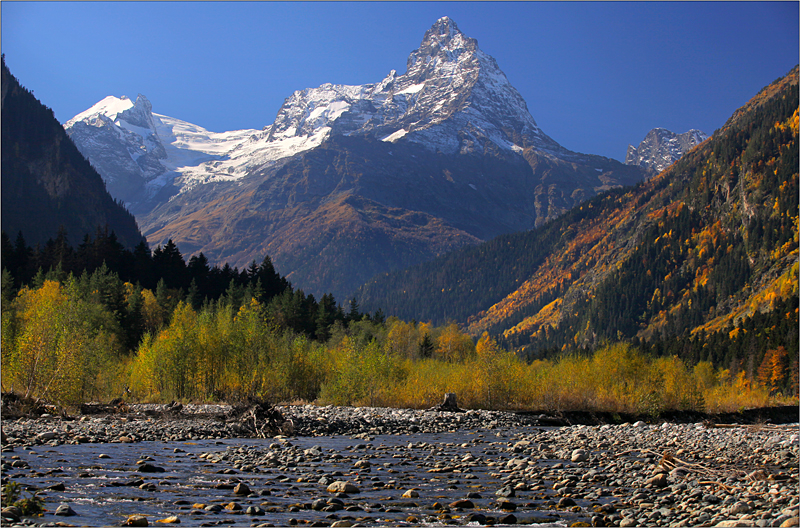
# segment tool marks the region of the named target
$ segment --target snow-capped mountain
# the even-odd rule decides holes
[[[531,147],[563,157],[571,154],[542,132],[527,109],[526,103],[499,68],[495,60],[478,48],[476,40],[466,37],[448,17],[442,17],[425,34],[421,46],[410,54],[406,73],[400,76],[393,70],[380,83],[361,86],[331,85],[295,92],[281,108],[275,122],[269,129],[268,140],[332,132],[347,135],[362,134],[393,142],[402,138],[432,150],[451,154],[455,153],[482,152],[487,141],[503,149],[521,152],[524,147]]]
[[[135,212],[146,210],[178,191],[190,188],[193,184],[237,179],[245,174],[251,162],[256,140],[263,132],[259,130],[241,130],[217,133],[178,119],[152,112],[152,105],[144,95],[139,94],[135,103],[125,96],[120,98],[109,96],[65,123],[64,128],[81,151],[102,175],[111,194],[124,202]],[[158,195],[165,187],[169,190],[165,195]]]
[[[663,128],[653,128],[645,137],[638,147],[629,144],[626,156],[625,163],[629,165],[637,165],[657,173],[662,171],[679,159],[694,146],[706,140],[709,136],[696,128],[681,134],[676,134]]]
[[[105,177],[109,190],[135,210],[141,210],[140,203],[150,201],[166,186],[175,185],[170,193],[183,192],[199,184],[240,179],[253,170],[319,146],[329,134],[372,136],[387,142],[406,140],[430,150],[448,153],[482,153],[489,143],[502,149],[521,153],[527,147],[559,158],[570,159],[576,157],[542,132],[529,112],[526,103],[499,68],[495,60],[478,48],[476,40],[466,37],[448,17],[442,17],[425,34],[421,46],[409,55],[407,73],[398,76],[394,69],[380,83],[354,86],[329,84],[294,92],[279,110],[274,123],[261,130],[244,130],[216,133],[178,119],[152,112],[152,104],[140,93],[135,103],[125,96],[118,98],[110,96],[66,122],[65,127],[72,139]]]
[[[410,53],[405,74],[392,71],[381,81],[363,85],[324,85],[294,92],[281,106],[273,123],[261,129],[214,133],[181,120],[154,113],[147,99],[107,98],[64,124],[73,141],[104,177],[111,193],[132,208],[152,246],[172,239],[187,256],[202,251],[212,262],[242,266],[269,254],[282,273],[309,292],[347,294],[375,274],[429,259],[443,252],[501,234],[536,227],[606,188],[638,182],[645,172],[604,157],[570,152],[544,133],[532,117],[522,96],[509,82],[494,59],[479,49],[476,40],[466,37],[451,19],[443,16],[425,34],[419,48]]]

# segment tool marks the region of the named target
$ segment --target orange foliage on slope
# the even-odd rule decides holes
[[[518,316],[519,311],[541,305],[538,311],[504,332],[505,338],[513,338],[521,334],[531,336],[557,324],[575,301],[593,297],[592,290],[636,249],[634,230],[654,224],[664,226],[669,220],[678,216],[688,206],[674,194],[683,187],[684,174],[679,173],[673,165],[638,188],[619,197],[615,208],[605,208],[600,216],[584,219],[564,232],[565,242],[549,255],[542,266],[513,293],[469,321],[468,331],[474,335]],[[730,252],[728,227],[724,227],[721,220],[716,220],[696,231],[682,243],[681,253],[687,256],[694,276],[690,285],[676,294],[675,302],[666,310],[656,315],[642,332],[642,336],[650,335],[664,324],[668,312],[674,313],[691,304],[691,294],[708,283],[720,246]],[[774,170],[768,163],[757,166],[758,171],[746,170],[741,166],[727,170],[739,172],[745,186],[738,196],[728,192],[726,203],[735,214],[749,216],[752,208],[761,204],[748,203],[749,195],[760,187],[761,170]],[[717,166],[712,154],[712,145],[708,140],[686,153],[684,166],[701,166],[702,174],[699,183],[701,189],[717,188],[721,182],[710,178],[727,171]],[[796,69],[784,79],[768,87],[742,109],[758,106],[789,84],[797,84]],[[740,305],[739,313],[752,311],[755,306],[763,307],[769,304],[764,301],[776,287],[774,283]],[[798,111],[795,115],[775,127],[797,129]],[[797,248],[797,242],[787,244],[774,259],[787,255]],[[655,242],[671,240],[673,233],[666,230]],[[552,295],[558,291],[563,292],[554,301]],[[717,215],[708,205],[707,213]],[[797,232],[797,220],[791,219]],[[785,287],[778,296],[786,294]],[[727,125],[734,123],[736,119],[732,118]],[[745,115],[741,111],[733,117]]]

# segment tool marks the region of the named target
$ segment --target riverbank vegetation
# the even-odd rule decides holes
[[[595,410],[657,414],[667,410],[725,411],[797,401],[797,299],[781,302],[773,315],[781,326],[758,330],[750,319],[720,333],[669,342],[608,343],[589,349],[570,349],[546,359],[528,361],[499,345],[487,332],[476,341],[453,323],[439,326],[362,313],[354,299],[346,309],[327,294],[319,301],[293,287],[273,270],[269,259],[244,271],[209,267],[195,258],[188,265],[206,276],[228,276],[228,284],[201,291],[193,279],[185,289],[151,278],[155,290],[124,280],[104,263],[77,274],[58,265],[37,271],[28,281],[18,281],[4,268],[2,286],[2,390],[67,405],[121,398],[143,401],[232,401],[252,395],[272,402],[311,401],[327,404],[423,408],[435,406],[445,392],[457,393],[460,405],[467,408],[547,410]],[[755,365],[740,364],[721,354],[727,363],[715,362],[716,354],[682,354],[677,345],[692,350],[709,346],[741,347],[758,331],[762,359]],[[170,247],[173,262],[178,249]]]

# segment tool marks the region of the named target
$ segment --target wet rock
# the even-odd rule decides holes
[[[76,516],[77,514],[71,507],[69,504],[64,503],[58,506],[53,515],[60,516]]]
[[[498,502],[498,508],[505,511],[515,511],[517,508],[517,504],[513,502],[506,499],[500,499]]]
[[[406,491],[402,494],[403,499],[404,498],[418,498],[419,496],[419,492],[414,489],[410,489]]]
[[[138,472],[147,473],[157,473],[166,472],[165,468],[146,462],[139,465],[137,469]]]
[[[349,482],[345,481],[337,481],[332,483],[327,487],[327,491],[333,493],[359,493],[360,491],[357,487]]]
[[[498,523],[501,524],[508,525],[512,525],[517,523],[517,519],[515,515],[511,514],[507,514],[500,517],[499,516]]]
[[[512,488],[508,486],[504,486],[495,493],[497,496],[509,498],[510,497],[515,497],[516,495],[515,490]]]
[[[487,517],[483,514],[478,512],[474,512],[465,516],[464,519],[466,523],[476,523],[482,525],[486,525]]]
[[[473,501],[466,499],[460,499],[449,504],[450,508],[467,509],[472,509],[475,507]]]
[[[17,522],[21,520],[22,514],[21,509],[15,506],[10,506],[2,508],[2,519],[6,521],[13,522]]]
[[[728,509],[727,514],[732,515],[745,514],[751,511],[752,509],[748,503],[741,501],[735,503]]]
[[[721,502],[721,498],[716,495],[712,494],[704,494],[702,500],[710,504],[717,504]]]
[[[646,484],[658,488],[663,488],[667,486],[668,482],[667,475],[663,473],[660,473],[646,480]]]
[[[251,491],[247,484],[243,483],[239,483],[233,488],[233,492],[235,495],[244,496],[251,494]]]
[[[181,522],[178,516],[170,516],[163,519],[156,520],[155,522],[159,523],[168,524],[178,524]]]
[[[148,520],[144,515],[140,515],[136,514],[137,515],[131,515],[123,522],[123,526],[136,527],[145,527],[149,526]]]
[[[583,449],[574,449],[571,454],[571,462],[583,462],[589,460],[589,455],[587,451]]]

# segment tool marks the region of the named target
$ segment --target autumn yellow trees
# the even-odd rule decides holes
[[[658,414],[667,410],[729,410],[787,400],[786,386],[797,387],[785,347],[769,351],[758,369],[757,379],[749,380],[744,373],[719,369],[704,361],[692,366],[675,356],[652,357],[625,343],[610,344],[595,351],[564,354],[555,359],[525,362],[485,332],[476,342],[454,324],[438,327],[391,318],[385,322],[366,319],[332,327],[328,340],[321,342],[277,325],[270,310],[252,298],[237,308],[226,302],[209,303],[198,309],[179,301],[167,321],[156,322],[167,315],[147,290],[141,292],[144,336],[136,349],[128,353],[117,341],[119,331],[114,314],[100,303],[90,301],[100,290],[81,290],[75,279],[63,283],[46,280],[39,287],[23,288],[15,298],[2,304],[2,390],[67,405],[119,397],[127,386],[139,401],[230,401],[253,395],[272,402],[313,401],[328,404],[423,408],[435,406],[446,392],[456,392],[461,407],[472,408],[546,410],[593,410]],[[138,291],[127,287],[125,296],[130,300]]]
[[[39,289],[24,288],[17,297],[14,308],[3,311],[2,348],[2,381],[4,390],[12,390],[24,396],[64,404],[72,404],[93,399],[101,395],[118,391],[114,374],[119,364],[119,348],[113,329],[116,323],[108,312],[78,297],[73,283],[64,286],[54,281],[45,281]]]

